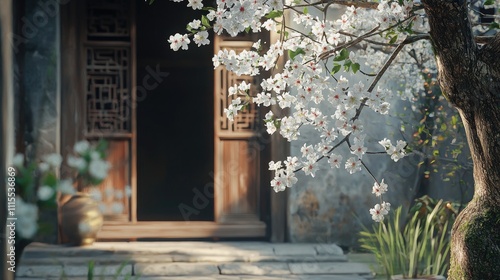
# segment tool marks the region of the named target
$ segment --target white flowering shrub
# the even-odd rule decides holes
[[[40,227],[44,228],[46,225],[38,223],[39,212],[55,210],[57,206],[56,199],[56,194],[59,186],[56,171],[60,166],[62,162],[62,157],[58,154],[51,154],[44,156],[40,162],[27,162],[23,154],[16,154],[13,159],[13,166],[16,170],[15,183],[16,189],[15,206],[17,222],[16,230],[20,238],[29,239],[33,238],[38,232]]]
[[[213,58],[214,67],[224,67],[238,75],[255,76],[265,74],[268,78],[262,80],[255,96],[250,96],[250,85],[244,83],[233,85],[228,91],[228,95],[237,95],[224,111],[230,121],[251,102],[270,109],[264,119],[268,134],[278,133],[289,141],[295,141],[304,129],[311,127],[317,133],[319,141],[308,143],[301,148],[301,155],[270,162],[269,169],[275,173],[270,185],[278,192],[297,184],[296,172],[302,172],[313,177],[317,175],[319,161],[324,160],[329,162],[332,168],[343,168],[352,175],[367,168],[362,159],[369,154],[387,154],[395,163],[409,152],[406,142],[400,139],[374,139],[380,143],[380,150],[369,151],[365,143],[363,110],[371,110],[382,115],[388,114],[397,98],[412,101],[420,96],[426,80],[424,74],[432,76],[436,71],[428,32],[428,24],[420,1],[407,0],[370,2],[360,1],[242,0],[217,0],[214,7],[206,7],[202,0],[187,0],[187,6],[193,9],[203,9],[207,11],[205,15],[188,23],[186,34],[176,34],[169,37],[170,48],[174,50],[187,50],[192,39],[198,46],[209,43],[207,31],[235,36],[240,33],[270,31],[280,35],[276,42],[254,42],[252,50],[245,50],[238,53],[233,50],[220,50]],[[389,189],[383,178],[377,178],[368,170],[374,181],[372,192],[381,200],[369,211],[375,221],[381,222],[390,209],[390,203],[383,201],[383,195]],[[337,149],[347,149],[350,156],[344,159]],[[378,83],[384,74],[389,77],[386,84]],[[333,108],[333,115],[319,108]],[[285,63],[277,65],[280,57],[285,57]],[[397,88],[388,88],[388,83],[395,83]],[[290,114],[284,114],[279,110],[290,110]],[[495,1],[487,1],[489,5],[497,5]]]
[[[94,145],[85,140],[75,143],[73,150],[73,155],[68,155],[67,160],[67,165],[73,169],[75,180],[77,184],[78,191],[81,191],[85,187],[100,184],[107,176],[108,172],[111,167],[110,163],[105,160],[107,147],[107,142],[103,140]]]
[[[26,161],[24,154],[16,154],[13,159],[13,166],[16,170],[15,182],[16,188],[16,198],[15,202],[17,222],[16,230],[21,238],[26,239],[30,239],[34,238],[41,228],[48,228],[39,219],[39,214],[45,211],[55,210],[57,207],[57,192],[64,194],[73,194],[82,189],[79,188],[91,185],[96,185],[102,182],[106,177],[111,166],[105,159],[105,153],[107,149],[107,144],[104,140],[95,145],[91,145],[88,141],[81,141],[76,143],[73,150],[75,154],[67,156],[67,164],[73,169],[74,173],[70,178],[61,179],[57,175],[57,171],[61,166],[63,159],[61,155],[56,153],[49,154],[41,157],[40,161]],[[74,183],[76,180],[78,187],[76,190]]]

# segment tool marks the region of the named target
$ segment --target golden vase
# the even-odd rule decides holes
[[[61,224],[61,230],[67,242],[73,245],[79,246],[86,245],[91,245],[96,239],[97,234],[103,225],[103,216],[96,201],[87,194],[83,193],[77,193],[70,198],[67,202],[63,204],[60,210]]]

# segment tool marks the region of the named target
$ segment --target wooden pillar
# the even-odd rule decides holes
[[[13,122],[14,118],[13,109],[14,102],[13,89],[13,77],[12,50],[10,42],[10,36],[12,32],[12,4],[11,0],[3,0],[0,9],[0,77],[0,133],[0,183],[1,188],[0,195],[1,206],[0,211],[0,227],[2,230],[0,233],[0,244],[1,248],[0,261],[0,279],[10,280],[14,279],[14,274],[8,270],[9,265],[6,261],[7,248],[6,229],[6,220],[7,216],[6,209],[7,205],[6,200],[6,174],[8,165],[11,161],[14,150],[14,126]],[[16,256],[16,266],[20,257]]]

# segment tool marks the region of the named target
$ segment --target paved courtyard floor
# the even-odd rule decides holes
[[[28,246],[24,252],[17,270],[16,280],[87,279],[89,261],[95,261],[94,279],[103,279],[188,280],[276,280],[280,279],[299,280],[359,280],[374,279],[367,263],[348,261],[341,248],[333,244],[288,244],[257,242],[98,242],[93,245],[82,247],[72,247],[34,243]],[[120,277],[114,278],[120,268]]]

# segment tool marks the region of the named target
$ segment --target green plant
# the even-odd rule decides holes
[[[9,203],[15,211],[18,225],[16,229],[18,239],[32,240],[39,234],[55,235],[54,225],[39,218],[40,214],[57,210],[57,193],[68,194],[75,194],[73,177],[77,183],[77,187],[99,184],[107,177],[110,165],[105,159],[108,145],[106,141],[102,139],[93,145],[85,140],[76,143],[74,147],[74,155],[68,155],[67,163],[71,170],[70,176],[59,176],[58,172],[64,159],[60,154],[54,153],[45,155],[40,158],[32,158],[20,153],[15,155],[9,171],[15,181],[9,183],[15,191],[15,197],[9,198]],[[66,177],[66,179],[59,178]]]
[[[408,216],[407,222],[402,226],[401,221],[402,207],[398,207],[387,221],[373,225],[373,231],[365,230],[360,233],[360,240],[361,247],[375,254],[376,259],[383,268],[387,276],[402,274],[406,277],[414,278],[425,275],[444,275],[449,266],[448,259],[450,249],[449,238],[449,231],[454,215],[451,215],[444,219],[446,211],[451,205],[440,200],[435,205],[419,202],[421,207],[413,207]],[[428,205],[431,205],[431,211],[428,211]]]

